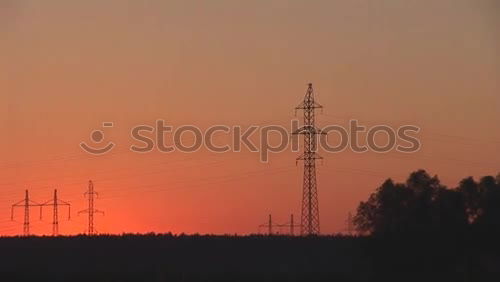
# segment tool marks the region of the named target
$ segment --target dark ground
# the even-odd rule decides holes
[[[500,281],[500,247],[494,237],[473,239],[441,238],[430,235],[428,239],[416,238],[397,239],[361,237],[321,237],[249,236],[244,237],[226,236],[125,235],[121,236],[103,236],[5,238],[0,238],[0,281],[89,281],[93,282],[110,281],[306,281],[442,281]]]

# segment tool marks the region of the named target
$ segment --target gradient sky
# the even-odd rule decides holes
[[[248,152],[217,154],[203,150],[190,154],[128,153],[130,127],[139,124],[153,125],[156,119],[164,119],[174,125],[191,124],[204,128],[213,125],[287,124],[294,116],[293,109],[303,97],[308,81],[314,84],[317,100],[326,107],[318,119],[318,125],[336,124],[345,125],[352,118],[365,125],[386,124],[394,126],[412,124],[421,127],[422,150],[413,154],[342,153],[324,154],[325,160],[318,168],[321,224],[322,233],[342,232],[347,215],[388,176],[402,182],[410,171],[423,168],[439,176],[445,185],[454,186],[464,176],[494,175],[499,171],[500,119],[500,5],[498,1],[416,1],[134,1],[130,0],[86,1],[31,1],[5,0],[0,3],[0,145],[0,235],[22,233],[22,209],[16,211],[15,223],[10,221],[10,205],[23,199],[25,189],[29,188],[33,200],[42,202],[50,199],[54,188],[58,189],[61,198],[72,203],[72,222],[64,221],[65,211],[61,210],[60,233],[71,234],[85,231],[87,218],[74,212],[86,208],[84,193],[91,178],[100,197],[95,204],[107,214],[96,217],[96,228],[101,232],[254,233],[270,212],[278,223],[286,222],[290,213],[300,214],[302,171],[295,163],[296,153],[288,152],[272,155],[269,164],[259,163],[258,154]],[[113,153],[99,157],[88,156],[77,146],[105,121],[113,121],[116,127],[105,130],[106,140],[118,144]],[[32,209],[32,231],[36,234],[50,234],[51,213],[48,209],[42,222],[38,220],[38,210]]]

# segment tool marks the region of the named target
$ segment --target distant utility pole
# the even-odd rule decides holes
[[[293,132],[293,134],[302,134],[304,137],[304,152],[295,160],[304,160],[303,191],[301,223],[301,235],[318,235],[320,232],[319,209],[316,175],[315,159],[321,159],[323,158],[316,153],[317,149],[317,134],[324,134],[320,129],[315,128],[315,109],[323,107],[315,101],[312,84],[308,83],[308,88],[303,101],[294,110],[303,110],[304,114],[303,125],[302,127]]]
[[[348,235],[352,235],[354,230],[353,222],[353,218],[351,212],[349,212],[346,220],[346,230],[348,234]]]
[[[273,235],[273,227],[276,226],[280,226],[278,225],[273,225],[272,219],[272,215],[270,213],[268,217],[268,222],[267,224],[263,224],[259,225],[259,231],[261,227],[262,228],[267,228],[268,230],[268,235]]]
[[[290,236],[294,236],[295,234],[294,229],[295,227],[299,227],[302,225],[298,225],[294,223],[294,216],[292,213],[290,216],[290,220],[289,222],[285,224],[279,225],[279,227],[288,227],[289,229],[289,234]]]
[[[94,191],[94,188],[93,183],[90,179],[88,185],[88,190],[83,194],[88,197],[88,208],[84,210],[78,212],[78,214],[83,213],[88,213],[88,235],[91,236],[96,234],[97,232],[94,228],[94,214],[96,213],[100,213],[104,215],[104,212],[96,209],[94,207],[94,196],[98,196],[98,193]]]
[[[15,219],[14,218],[14,208],[19,207],[24,207],[24,219],[23,232],[24,236],[29,236],[30,234],[30,207],[38,206],[37,207],[41,206],[42,205],[30,200],[28,190],[25,190],[25,198],[17,203],[13,204],[11,208],[11,220]]]
[[[70,220],[71,216],[71,205],[67,202],[58,199],[57,193],[57,189],[55,189],[54,192],[53,199],[50,200],[40,205],[41,206],[40,213],[40,217],[42,217],[42,207],[47,206],[53,206],[53,221],[52,223],[53,227],[53,236],[58,236],[58,206],[60,205],[64,206],[68,206],[68,220]]]

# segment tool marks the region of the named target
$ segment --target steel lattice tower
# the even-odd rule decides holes
[[[349,212],[346,221],[346,230],[348,234],[349,235],[353,235],[354,226],[353,225],[353,217],[351,212]]]
[[[266,234],[271,235],[273,235],[273,225],[274,227],[272,220],[272,216],[270,213],[268,217],[268,222],[267,224],[263,224],[259,225],[259,234],[260,232],[260,228],[262,228],[264,227],[268,229],[268,233]]]
[[[13,204],[11,208],[11,220],[15,219],[14,218],[14,208],[17,207],[24,207],[24,215],[23,232],[24,236],[29,236],[30,234],[30,207],[35,206],[41,206],[41,205],[29,199],[29,195],[28,190],[25,190],[25,198],[17,203]]]
[[[323,134],[321,130],[315,127],[315,109],[323,107],[315,101],[312,83],[308,83],[308,88],[303,101],[294,110],[303,110],[304,114],[303,126],[292,133],[295,134],[302,134],[304,137],[304,151],[297,159],[297,161],[304,160],[303,191],[301,222],[301,235],[318,235],[320,232],[319,209],[316,174],[315,159],[321,159],[322,157],[317,154],[317,134]]]
[[[103,214],[105,213],[101,211],[94,208],[94,196],[98,196],[98,193],[94,191],[94,188],[93,183],[90,179],[88,186],[88,190],[84,193],[88,198],[88,208],[85,210],[80,211],[79,214],[82,213],[88,213],[88,235],[95,235],[97,231],[94,228],[94,215],[95,213],[99,213]]]
[[[41,207],[46,206],[53,206],[53,223],[52,221],[53,229],[53,236],[57,236],[58,234],[58,206],[62,205],[64,206],[68,206],[68,220],[70,220],[71,214],[71,205],[67,202],[58,199],[57,193],[57,189],[55,189],[53,199],[41,204]],[[40,217],[42,217],[42,208],[40,211]]]
[[[284,224],[278,225],[278,227],[287,227],[289,228],[289,232],[288,235],[291,236],[295,236],[295,227],[299,227],[302,225],[298,225],[294,223],[294,216],[292,213],[290,216],[290,220],[289,222]]]

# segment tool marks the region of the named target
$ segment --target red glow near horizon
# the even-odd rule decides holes
[[[419,125],[422,148],[418,153],[354,153],[348,150],[335,154],[323,154],[325,162],[317,164],[322,233],[342,232],[348,214],[389,176],[402,182],[410,172],[420,168],[439,176],[443,183],[452,187],[465,176],[497,175],[500,156],[496,153],[500,140],[499,89],[500,65],[500,22],[492,7],[469,2],[441,1],[437,3],[381,1],[367,5],[348,1],[290,2],[221,1],[195,4],[184,1],[154,1],[130,3],[115,0],[104,3],[70,2],[12,1],[0,10],[0,31],[3,35],[0,47],[0,129],[4,133],[0,139],[0,235],[22,234],[23,209],[15,210],[14,222],[9,221],[11,205],[23,199],[25,189],[29,189],[31,198],[39,202],[50,200],[54,189],[58,189],[59,197],[72,204],[72,220],[67,222],[65,209],[60,210],[59,234],[85,233],[87,217],[75,213],[88,205],[84,196],[88,180],[93,180],[99,195],[95,206],[106,213],[95,217],[96,228],[100,233],[149,232],[254,234],[270,213],[279,224],[288,221],[291,212],[299,218],[302,193],[302,167],[294,165],[297,153],[289,151],[271,155],[269,163],[260,163],[258,153],[247,152],[217,154],[204,149],[188,154],[178,152],[137,154],[130,152],[130,128],[139,124],[154,125],[156,120],[163,119],[173,126],[190,125],[206,128],[212,125],[289,125],[294,116],[293,109],[302,99],[308,82],[313,81],[318,101],[326,108],[317,118],[318,126],[333,124],[347,126],[349,119],[356,119],[365,125],[387,124],[396,127],[407,124]],[[115,125],[105,130],[105,142],[112,141],[117,144],[112,152],[103,156],[91,156],[80,149],[78,145],[107,120]],[[38,220],[38,209],[32,208],[32,234],[51,234],[52,213],[48,207],[42,220]],[[223,143],[228,137],[222,133],[217,140]]]

